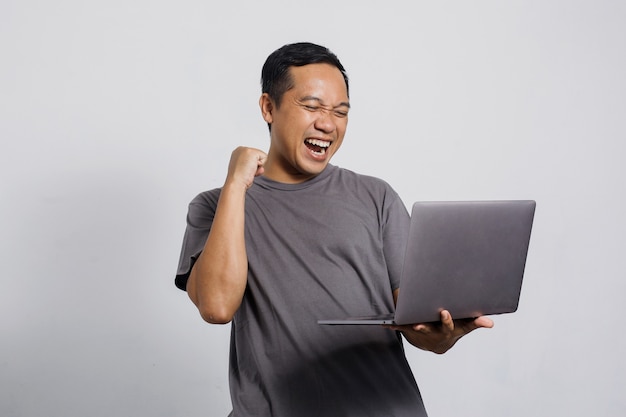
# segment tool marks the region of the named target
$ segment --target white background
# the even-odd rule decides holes
[[[227,381],[228,327],[204,324],[186,296],[173,286],[188,202],[200,191],[222,185],[231,150],[239,144],[267,149],[269,135],[258,109],[260,67],[268,54],[285,43],[306,40],[326,45],[339,55],[350,75],[352,108],[348,133],[334,164],[388,180],[408,205],[416,200],[533,198],[538,203],[519,312],[495,318],[495,329],[476,331],[443,357],[408,348],[408,355],[431,416],[622,416],[626,408],[626,337],[623,330],[625,281],[624,262],[626,67],[626,3],[619,1],[315,1],[68,1],[1,0],[0,11],[0,416],[225,416],[230,409]]]

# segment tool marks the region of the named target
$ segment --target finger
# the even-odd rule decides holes
[[[415,324],[412,328],[414,331],[423,333],[425,334],[430,333],[433,331],[432,330],[429,326],[429,325],[422,323],[418,324]]]
[[[443,310],[440,314],[442,325],[444,328],[450,331],[454,330],[454,322],[451,315],[447,310]]]
[[[265,171],[264,166],[265,163],[267,159],[267,154],[261,151],[260,150],[257,156],[257,168],[255,173],[255,177],[261,176],[264,172]]]

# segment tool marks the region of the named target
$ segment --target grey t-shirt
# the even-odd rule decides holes
[[[245,237],[249,268],[247,288],[241,305],[232,322],[230,358],[230,383],[234,417],[264,416],[285,417],[413,417],[426,415],[419,391],[405,357],[401,340],[396,332],[376,326],[319,326],[317,319],[389,313],[394,309],[392,291],[398,287],[409,224],[409,215],[397,193],[384,181],[329,165],[319,176],[300,184],[283,184],[261,177],[256,178],[246,197]],[[212,222],[220,191],[216,189],[200,194],[190,203],[186,229],[176,282],[184,290],[190,269],[202,250]]]

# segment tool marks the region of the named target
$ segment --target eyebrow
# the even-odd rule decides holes
[[[324,105],[323,101],[319,98],[314,96],[305,96],[301,98],[300,97],[300,101],[311,101],[309,100],[317,101],[320,105]],[[332,108],[346,107],[349,108],[351,107],[349,102],[342,102],[337,105]]]

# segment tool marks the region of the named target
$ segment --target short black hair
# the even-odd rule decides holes
[[[345,69],[335,54],[325,47],[307,42],[301,42],[299,43],[287,44],[270,54],[263,65],[261,77],[262,93],[267,93],[278,108],[285,92],[293,87],[293,79],[288,69],[292,66],[302,66],[310,64],[325,63],[332,65],[339,69],[345,81],[346,87],[349,95],[349,81]]]

